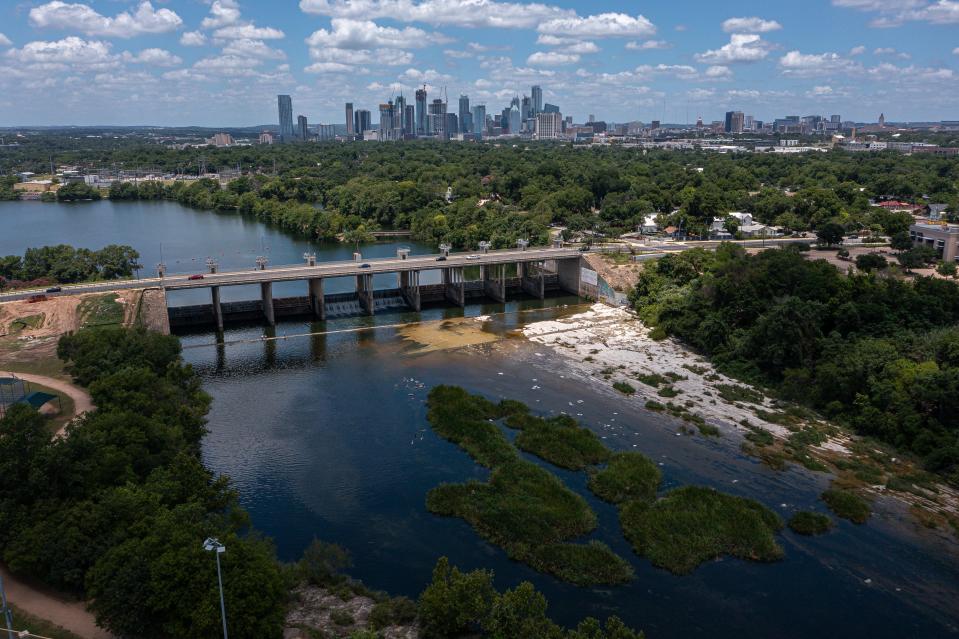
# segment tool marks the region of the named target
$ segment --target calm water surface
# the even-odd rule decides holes
[[[484,472],[457,447],[434,436],[426,420],[425,398],[432,385],[450,382],[493,398],[510,397],[524,401],[541,413],[573,412],[615,449],[641,450],[662,465],[665,489],[696,482],[759,500],[785,517],[800,509],[824,510],[818,496],[828,479],[800,469],[776,472],[739,453],[737,441],[675,436],[678,424],[568,370],[561,357],[510,332],[525,323],[578,311],[575,298],[468,306],[464,314],[489,318],[467,322],[502,338],[497,342],[435,351],[407,338],[409,322],[426,322],[440,337],[439,320],[451,319],[453,328],[463,329],[462,309],[429,309],[420,314],[398,313],[317,323],[289,322],[272,329],[256,326],[232,328],[221,337],[202,332],[183,336],[185,358],[197,368],[214,400],[204,450],[205,461],[213,470],[232,476],[256,526],[274,538],[282,560],[295,560],[315,536],[349,548],[356,564],[351,572],[374,588],[415,597],[428,581],[436,559],[444,554],[462,569],[491,568],[501,589],[529,579],[548,597],[554,618],[569,625],[584,616],[617,614],[652,638],[831,637],[942,637],[959,635],[959,558],[955,549],[916,532],[901,509],[885,506],[863,527],[839,521],[831,534],[809,539],[785,531],[778,537],[787,557],[768,565],[729,559],[706,563],[689,576],[674,577],[634,555],[620,533],[615,509],[593,498],[585,487],[585,474],[552,469],[597,510],[600,526],[590,537],[603,540],[634,565],[637,580],[625,587],[584,589],[566,585],[506,559],[504,552],[482,541],[464,521],[436,517],[425,511],[425,492],[439,483],[484,477]],[[224,267],[249,265],[265,244],[276,263],[295,263],[308,247],[322,259],[349,258],[351,247],[314,246],[241,217],[189,210],[172,203],[100,203],[89,205],[0,204],[0,223],[14,232],[0,234],[0,254],[21,253],[25,247],[62,242],[95,248],[108,243],[128,243],[140,250],[146,265],[159,260],[159,241],[172,272],[198,271],[207,255],[218,255]],[[363,247],[364,255],[393,255],[396,243]],[[289,338],[264,341],[263,334]]]

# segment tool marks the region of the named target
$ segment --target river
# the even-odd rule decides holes
[[[522,400],[541,413],[575,412],[613,448],[641,451],[662,465],[665,488],[694,483],[757,499],[786,517],[797,509],[824,510],[818,498],[829,478],[794,467],[779,473],[740,453],[737,440],[676,436],[677,422],[624,400],[603,384],[575,377],[553,351],[516,336],[514,329],[525,323],[565,315],[582,308],[574,297],[451,308],[314,322],[283,322],[270,331],[255,325],[228,328],[219,347],[212,331],[183,334],[184,356],[196,368],[214,399],[203,449],[205,462],[216,472],[231,475],[257,528],[274,538],[281,560],[294,561],[314,537],[344,545],[354,557],[352,573],[373,588],[415,597],[428,581],[436,559],[443,554],[462,569],[490,568],[501,590],[528,579],[548,597],[552,616],[568,625],[583,617],[617,614],[652,638],[941,637],[959,635],[959,559],[956,549],[920,532],[896,508],[882,508],[862,527],[838,519],[834,532],[812,539],[784,531],[779,537],[786,559],[770,565],[727,559],[706,563],[689,576],[675,577],[634,555],[619,531],[615,509],[593,498],[585,487],[585,475],[552,469],[595,508],[601,526],[591,537],[603,540],[635,566],[636,580],[625,587],[584,589],[563,584],[506,559],[503,551],[482,541],[464,521],[436,517],[425,511],[425,493],[440,482],[457,482],[486,475],[458,448],[432,435],[423,402],[433,384],[459,384],[473,392]],[[145,265],[159,260],[159,242],[172,273],[200,270],[207,255],[217,255],[224,267],[247,266],[267,246],[274,264],[298,262],[304,250],[315,250],[320,260],[348,258],[353,247],[312,244],[240,216],[189,210],[174,203],[98,203],[67,205],[26,202],[0,205],[0,238],[0,254],[21,253],[26,247],[63,242],[94,248],[111,243],[131,244],[141,252]],[[429,247],[403,242],[360,247],[364,255],[392,255],[399,244],[424,253]],[[261,340],[265,332],[285,339]]]

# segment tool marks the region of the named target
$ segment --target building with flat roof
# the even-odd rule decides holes
[[[910,226],[910,236],[915,247],[922,246],[934,249],[940,259],[947,262],[958,261],[959,253],[959,225],[953,224],[943,224],[923,223]]]

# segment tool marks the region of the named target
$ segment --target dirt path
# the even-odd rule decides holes
[[[91,411],[95,408],[90,395],[84,390],[65,381],[49,377],[24,373],[8,373],[26,381],[42,385],[64,394],[71,398],[74,403],[74,417],[78,416],[83,413]],[[64,435],[66,425],[61,430],[56,433],[56,437],[60,437]]]
[[[112,639],[113,635],[96,625],[92,614],[86,610],[82,602],[72,601],[51,593],[39,590],[24,583],[16,577],[12,576],[4,566],[0,565],[0,571],[8,600],[26,612],[56,624],[86,639]],[[23,629],[14,618],[14,628]]]

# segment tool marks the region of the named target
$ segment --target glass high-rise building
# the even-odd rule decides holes
[[[461,94],[459,98],[459,107],[458,111],[459,129],[459,133],[468,133],[472,132],[472,128],[470,125],[471,115],[468,95],[463,95]]]
[[[291,141],[295,135],[294,128],[292,105],[292,101],[290,95],[278,95],[279,133],[281,140],[285,142]]]
[[[543,95],[541,87],[538,85],[533,85],[531,89],[533,116],[534,116],[543,111]]]
[[[471,132],[479,138],[485,137],[486,133],[486,109],[485,105],[477,105],[472,108],[471,114],[472,124]]]
[[[354,118],[354,133],[359,136],[363,136],[364,132],[371,129],[371,114],[370,110],[360,109],[355,111]]]
[[[404,126],[405,109],[406,105],[404,95],[399,95],[394,102],[394,128],[398,130],[395,136],[399,139],[403,137],[403,134],[407,132]]]
[[[345,104],[346,133],[346,135],[354,135],[354,117],[353,104],[350,101]]]
[[[427,93],[425,88],[415,90],[415,133],[418,135],[424,135],[428,133],[427,102]]]
[[[307,117],[303,115],[299,115],[297,121],[297,135],[300,139],[304,141],[308,141],[310,137]]]

